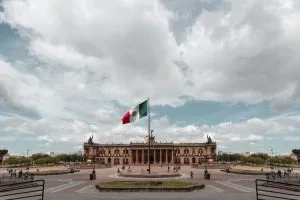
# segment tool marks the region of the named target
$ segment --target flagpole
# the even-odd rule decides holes
[[[147,109],[148,121],[148,157],[149,171],[149,175],[150,173],[150,98],[148,97]]]

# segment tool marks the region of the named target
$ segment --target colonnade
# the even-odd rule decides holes
[[[150,149],[150,163],[153,164],[170,164],[174,163],[174,153],[173,149]],[[131,159],[131,163],[134,164],[148,164],[148,149],[143,149],[145,148],[137,149],[139,148],[135,149],[131,149],[130,151]]]

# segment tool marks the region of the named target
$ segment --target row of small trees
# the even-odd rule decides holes
[[[225,154],[219,155],[217,156],[218,161],[223,162],[234,162],[248,164],[252,164],[261,165],[265,164],[274,165],[286,165],[295,164],[298,162],[297,161],[289,157],[276,156],[274,157],[268,156],[267,154],[261,153],[257,154],[253,154],[249,156],[244,156],[240,154],[236,153],[237,154],[229,154],[223,153]]]
[[[47,154],[35,154],[30,157],[26,158],[27,157],[10,157],[7,159],[6,164],[10,165],[19,166],[38,165],[43,165],[56,164],[64,162],[81,162],[82,160],[82,156],[75,154],[63,154],[52,157]]]

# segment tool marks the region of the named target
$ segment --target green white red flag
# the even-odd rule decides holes
[[[148,106],[148,100],[145,101],[132,108],[127,112],[125,114],[121,119],[123,124],[131,123],[143,117],[147,116]]]

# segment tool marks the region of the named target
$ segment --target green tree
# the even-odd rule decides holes
[[[40,158],[49,157],[49,155],[47,154],[39,153],[37,154],[33,154],[32,157],[33,160],[36,160]]]
[[[263,153],[259,153],[257,154],[253,154],[250,156],[257,157],[258,157],[262,159],[267,160],[269,158],[268,154]]]
[[[297,156],[298,162],[300,159],[300,149],[293,149],[292,152]]]
[[[19,161],[20,159],[16,157],[9,157],[6,162],[8,163],[6,164],[13,165],[18,165],[19,163]]]
[[[251,156],[253,155],[246,157],[244,157],[244,162],[253,164],[260,165],[265,164],[266,161],[263,159],[259,157],[255,156]]]

